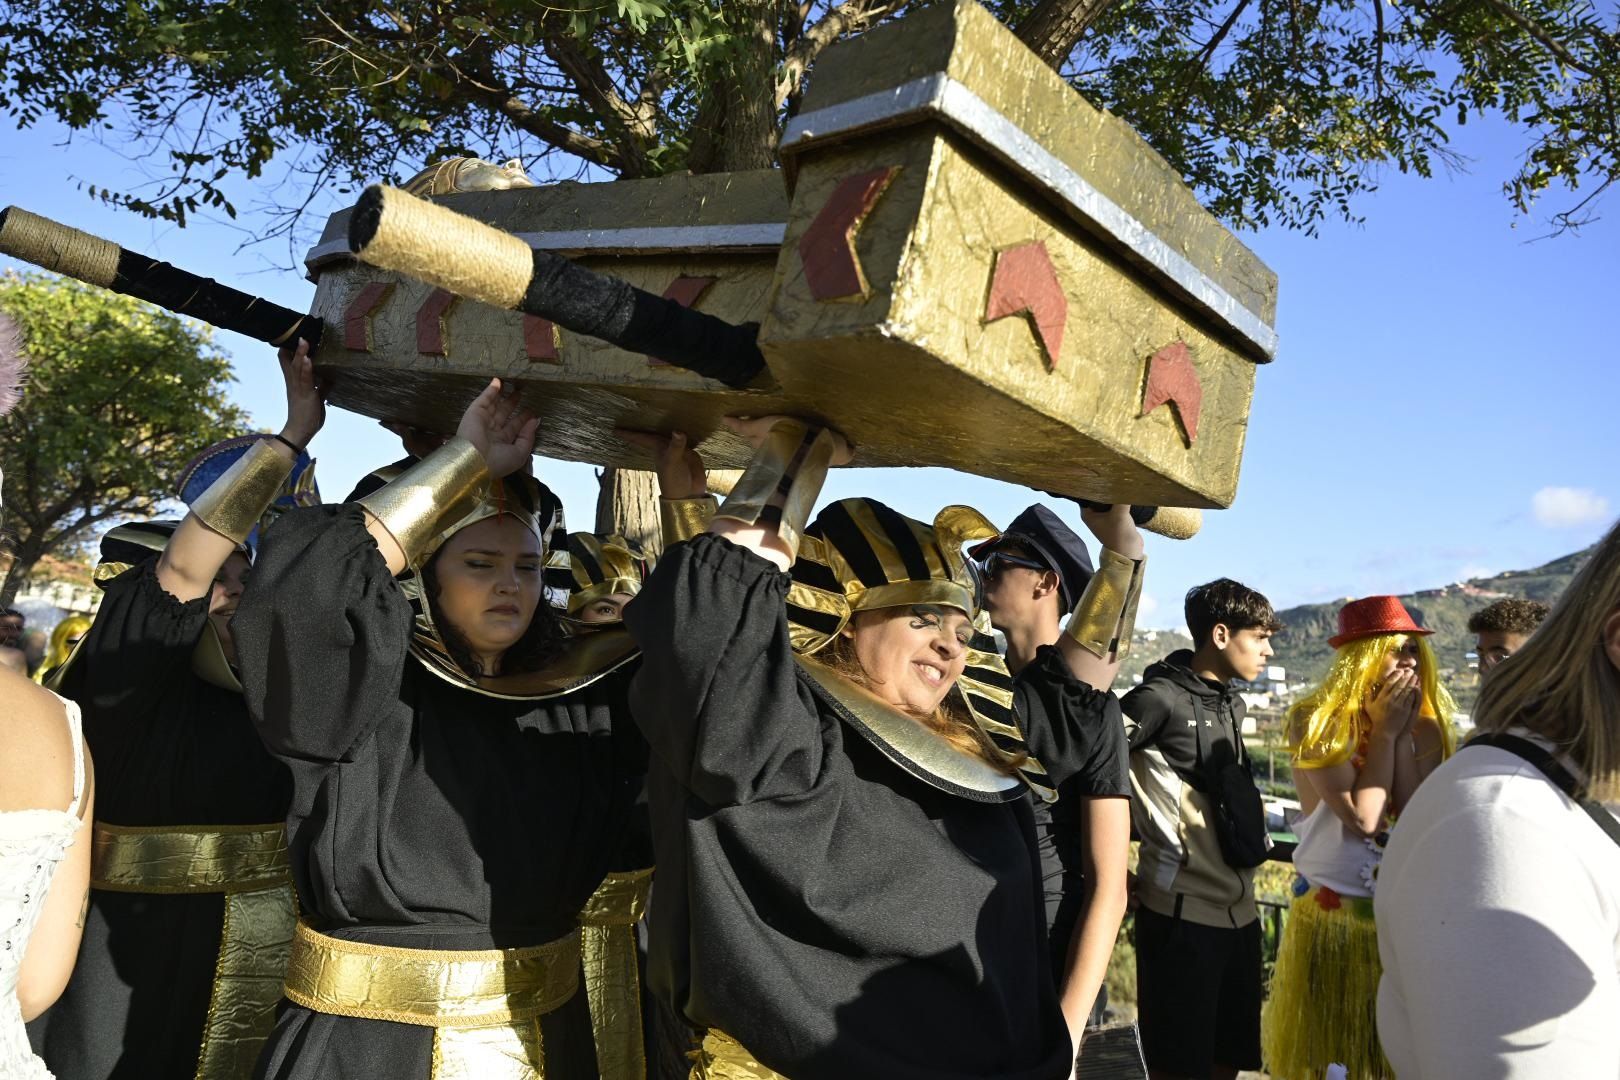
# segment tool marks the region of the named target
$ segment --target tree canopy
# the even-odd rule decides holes
[[[29,377],[20,405],[0,421],[4,474],[0,514],[12,560],[0,590],[0,609],[8,606],[24,579],[43,556],[68,554],[111,520],[149,515],[174,494],[180,471],[201,449],[246,430],[247,416],[227,400],[226,385],[231,381],[229,359],[211,343],[208,331],[136,300],[98,288],[41,274],[0,276],[0,307],[22,328]]]
[[[282,192],[261,236],[288,229],[315,192],[408,175],[427,160],[453,154],[523,158],[544,177],[594,170],[625,177],[766,166],[816,57],[831,42],[934,0],[590,0],[546,4],[524,0],[331,0],[309,5],[266,0],[0,0],[0,106],[22,127],[49,116],[154,162],[153,184],[131,191],[91,184],[89,193],[140,213],[179,221],[205,207],[236,215],[225,191],[233,179],[255,179]],[[1565,188],[1551,215],[1556,227],[1578,225],[1620,173],[1615,94],[1620,65],[1615,13],[1578,0],[987,0],[987,6],[1093,101],[1128,120],[1189,181],[1213,212],[1237,227],[1273,225],[1312,230],[1326,218],[1349,217],[1385,166],[1422,173],[1460,161],[1450,136],[1471,118],[1499,113],[1521,129],[1526,146],[1518,170],[1503,180],[1506,197],[1525,214],[1549,188]]]

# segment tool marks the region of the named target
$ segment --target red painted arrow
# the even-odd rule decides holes
[[[984,319],[985,323],[1016,314],[1027,315],[1043,351],[1048,369],[1054,370],[1059,362],[1068,314],[1067,299],[1043,242],[1035,241],[997,253]]]
[[[542,362],[559,363],[560,359],[556,336],[555,326],[551,321],[535,315],[524,315],[522,322],[522,329],[525,355],[528,360]]]
[[[798,248],[810,292],[817,301],[825,302],[855,298],[866,299],[871,293],[856,250],[856,237],[861,227],[901,167],[889,166],[849,177],[840,182],[799,240]]]
[[[1162,404],[1171,403],[1180,419],[1189,448],[1196,440],[1202,399],[1202,385],[1186,344],[1178,340],[1160,349],[1149,360],[1145,393],[1140,416],[1146,416]]]
[[[388,297],[394,286],[392,282],[373,282],[364,286],[346,308],[344,314],[344,346],[351,351],[370,352],[370,318]]]
[[[450,308],[455,304],[457,297],[446,289],[438,288],[432,291],[417,311],[415,328],[417,352],[427,355],[445,355],[447,351],[446,344],[446,322]]]
[[[663,298],[673,300],[682,306],[690,308],[718,279],[714,277],[682,275],[676,278],[664,291]],[[654,366],[668,366],[668,362],[655,356],[648,356],[649,363]]]

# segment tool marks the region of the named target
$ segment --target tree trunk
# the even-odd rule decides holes
[[[1014,30],[1019,38],[1046,63],[1059,71],[1091,23],[1115,4],[1116,0],[1042,0]]]
[[[0,610],[10,609],[21,587],[45,552],[36,545],[26,541],[13,552],[12,562],[0,587]]]
[[[745,44],[729,77],[712,87],[713,99],[701,110],[709,122],[699,126],[700,145],[695,145],[689,163],[695,171],[737,171],[772,167],[777,136],[774,72],[776,57],[775,0],[750,0],[727,6],[736,8],[740,34]],[[607,467],[602,473],[596,518],[597,532],[617,532],[639,542],[654,558],[662,550],[657,500],[660,494],[654,473]]]
[[[649,471],[613,468],[609,467],[602,472],[594,529],[599,533],[618,533],[641,544],[649,556],[656,558],[661,551],[661,533],[658,508],[659,490],[656,474]]]

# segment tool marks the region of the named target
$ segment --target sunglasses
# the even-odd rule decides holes
[[[1000,574],[1003,570],[1011,568],[1024,568],[1043,572],[1050,569],[1043,563],[1037,560],[1001,551],[993,551],[982,561],[981,566],[986,577],[994,577]]]

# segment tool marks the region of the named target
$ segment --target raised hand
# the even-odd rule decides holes
[[[1131,506],[1126,504],[1115,504],[1104,510],[1094,509],[1081,505],[1081,520],[1102,546],[1130,559],[1142,559],[1146,550],[1141,533],[1130,514]]]
[[[698,498],[707,493],[707,476],[702,459],[689,445],[685,432],[675,432],[667,434],[616,428],[615,433],[625,441],[647,451],[653,456],[661,494],[664,498],[675,499]]]
[[[779,415],[769,415],[760,417],[723,417],[728,428],[743,438],[757,451],[763,443],[770,430],[777,422],[794,418]],[[847,465],[852,459],[853,451],[847,438],[835,429],[828,427],[827,431],[833,437],[835,446],[830,465],[835,466]]]
[[[1420,710],[1421,700],[1421,686],[1416,672],[1411,670],[1398,670],[1380,682],[1366,707],[1375,732],[1393,736],[1403,735],[1410,730]]]
[[[277,352],[287,394],[287,420],[280,434],[283,438],[300,447],[306,447],[323,426],[326,414],[325,390],[315,375],[307,341],[300,337],[295,346],[284,346]]]
[[[515,394],[502,395],[502,382],[497,378],[492,380],[468,407],[459,424],[456,435],[472,443],[481,453],[492,476],[499,478],[519,471],[531,461],[539,420],[523,407]]]

